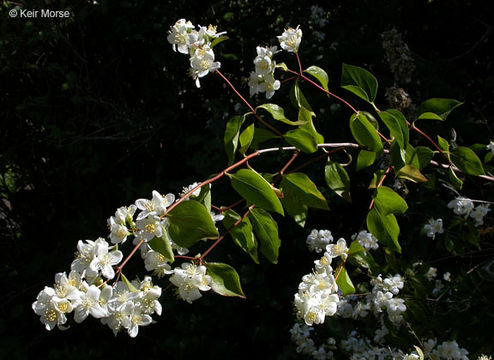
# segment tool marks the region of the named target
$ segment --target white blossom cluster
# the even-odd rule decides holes
[[[296,323],[290,330],[291,336],[292,341],[297,345],[296,352],[302,354],[312,356],[316,360],[322,360],[329,359],[333,358],[333,354],[332,349],[336,349],[336,340],[331,337],[327,339],[326,343],[316,348],[314,341],[310,337],[310,332],[314,330],[313,327],[310,327],[305,324]]]
[[[480,226],[484,224],[484,218],[490,210],[489,204],[482,204],[475,206],[473,201],[468,198],[459,196],[452,200],[447,204],[448,208],[453,209],[454,214],[461,216],[464,216],[465,219],[469,217],[475,221],[475,226]]]
[[[161,288],[152,284],[151,278],[147,277],[142,281],[134,280],[130,286],[120,280],[112,286],[106,284],[105,278],[109,280],[114,278],[115,274],[112,266],[119,264],[122,258],[122,253],[112,247],[103,239],[79,241],[75,260],[71,263],[71,271],[68,276],[65,272],[56,274],[54,287],[46,286],[38,295],[32,306],[35,313],[40,316],[40,320],[47,330],[51,330],[56,326],[60,329],[67,329],[64,325],[67,321],[67,314],[74,312],[74,321],[79,324],[90,315],[95,318],[100,319],[102,323],[108,325],[116,335],[120,330],[125,329],[132,338],[138,334],[138,327],[149,325],[152,321],[151,315],[155,313],[161,315],[161,305],[157,300],[161,294]]]
[[[333,237],[330,230],[319,230],[313,229],[307,237],[306,241],[309,251],[315,251],[316,253],[320,253],[325,250],[326,246],[333,242]]]
[[[326,251],[323,257],[318,260],[314,261],[315,265],[312,273],[307,274],[302,277],[302,281],[299,285],[299,291],[294,297],[294,302],[298,318],[303,320],[307,325],[320,324],[324,322],[326,316],[333,316],[336,312],[339,299],[338,290],[331,263],[334,258],[339,257],[346,259],[348,250],[344,239],[339,239],[337,244],[330,244],[326,246]]]
[[[357,297],[353,296],[349,296],[342,298],[338,304],[337,316],[345,318],[350,318],[357,319],[366,317],[371,310],[377,318],[382,321],[382,316],[385,312],[392,323],[399,326],[403,319],[403,313],[407,310],[404,300],[396,296],[404,286],[403,278],[398,274],[393,276],[389,275],[384,279],[380,273],[377,277],[371,279],[370,283],[373,287],[372,292],[366,295],[362,301],[357,301]]]
[[[436,234],[440,234],[444,233],[443,224],[443,220],[440,218],[436,219],[430,218],[427,224],[425,224],[423,228],[426,233],[426,235],[434,240]]]
[[[490,142],[487,146],[486,144],[486,149],[491,151],[491,153],[494,157],[494,141],[490,141]]]
[[[107,221],[110,233],[108,237],[113,245],[103,239],[79,241],[75,258],[71,264],[71,273],[56,273],[53,287],[45,287],[38,295],[32,307],[48,331],[56,327],[66,330],[67,314],[74,312],[74,321],[79,324],[90,315],[110,327],[116,335],[121,330],[126,330],[131,337],[138,335],[138,327],[149,325],[152,321],[151,315],[155,313],[161,316],[162,308],[158,300],[162,291],[160,287],[153,284],[151,276],[145,276],[143,281],[135,280],[130,282],[121,274],[123,281],[116,281],[111,285],[107,283],[116,277],[115,267],[121,263],[124,254],[117,247],[126,242],[129,237],[133,237],[134,246],[141,242],[140,250],[146,270],[159,277],[171,275],[170,282],[177,287],[178,296],[189,303],[201,297],[200,291],[210,290],[211,277],[206,274],[206,267],[184,262],[181,267],[172,269],[169,259],[159,252],[152,249],[148,242],[155,238],[169,239],[171,248],[179,254],[187,253],[188,249],[177,246],[169,236],[167,228],[167,219],[164,215],[168,207],[176,201],[173,194],[162,195],[157,191],[152,191],[152,199],[139,199],[129,206],[120,207]],[[213,222],[221,220],[223,216],[211,212]],[[184,193],[199,185],[195,183],[187,187]],[[191,196],[199,196],[195,191]]]
[[[378,241],[372,234],[365,230],[363,230],[356,234],[352,235],[352,240],[355,240],[363,247],[367,250],[376,250],[379,248]]]
[[[298,52],[299,44],[300,46],[302,35],[302,31],[298,26],[294,29],[290,27],[283,32],[282,35],[278,36],[277,37],[279,41],[281,48],[286,51],[295,53]]]
[[[278,52],[276,46],[272,47],[264,47],[258,46],[256,49],[257,55],[254,60],[255,70],[251,72],[248,84],[251,97],[256,94],[264,92],[267,100],[269,99],[274,95],[275,91],[279,89],[281,84],[280,81],[274,78],[274,72],[276,65],[276,63],[273,59],[274,54]]]
[[[190,74],[198,88],[200,87],[200,79],[209,73],[217,70],[221,66],[220,62],[215,62],[215,55],[213,51],[213,41],[227,32],[222,32],[218,33],[216,27],[211,25],[207,27],[199,25],[197,31],[191,22],[184,19],[179,19],[171,28],[167,37],[168,42],[173,45],[173,50],[190,56]]]

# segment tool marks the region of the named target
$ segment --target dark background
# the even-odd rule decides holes
[[[487,1],[362,0],[320,2],[328,22],[324,27],[310,18],[310,7],[318,2],[292,1],[222,1],[206,4],[202,1],[100,1],[96,4],[52,0],[21,2],[26,9],[72,10],[73,16],[68,19],[10,19],[7,11],[15,5],[3,4],[0,14],[0,201],[0,280],[0,359],[163,358],[297,358],[288,332],[294,320],[291,302],[301,276],[312,267],[312,258],[305,246],[306,234],[313,228],[327,228],[348,239],[365,215],[365,206],[337,204],[338,212],[316,214],[306,230],[295,226],[291,221],[279,218],[283,243],[278,266],[264,262],[255,267],[241,251],[227,244],[211,253],[211,259],[236,265],[248,300],[228,299],[209,293],[192,305],[175,300],[171,290],[162,296],[163,315],[152,325],[140,329],[137,339],[130,339],[124,332],[115,338],[110,330],[91,318],[67,331],[45,331],[30,306],[44,285],[52,286],[54,273],[69,270],[78,239],[93,239],[107,234],[106,220],[118,207],[151,195],[151,190],[178,193],[183,186],[203,179],[227,166],[222,141],[225,123],[236,111],[238,100],[214,73],[202,79],[199,90],[187,76],[188,58],[173,51],[166,38],[169,27],[180,17],[202,25],[215,24],[231,38],[214,49],[223,71],[246,95],[249,90],[244,80],[252,69],[256,45],[275,45],[284,27],[300,25],[304,33],[300,53],[304,65],[314,64],[326,69],[330,77],[330,88],[363,108],[364,104],[339,88],[341,62],[366,67],[381,81],[377,104],[387,107],[383,92],[395,82],[383,49],[381,34],[395,27],[409,46],[416,66],[410,83],[401,83],[416,105],[430,97],[455,98],[465,103],[446,123],[425,123],[424,129],[451,138],[449,128],[454,127],[460,144],[487,143],[492,139],[492,115],[494,96],[492,14]],[[318,116],[317,125],[328,141],[351,140],[346,126],[350,111],[303,86]],[[286,157],[278,155],[253,163],[262,171],[277,171]],[[213,203],[226,206],[232,198],[230,190],[222,191],[223,182],[213,185]],[[270,101],[287,105],[287,85]],[[294,57],[279,53],[277,59],[295,68]],[[363,197],[361,204],[368,204],[368,192],[361,190]],[[313,30],[325,34],[323,41],[314,37]],[[471,184],[475,191],[483,191],[476,182]],[[239,112],[247,111],[241,104]]]

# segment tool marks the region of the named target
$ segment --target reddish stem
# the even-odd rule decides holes
[[[389,173],[392,167],[388,167],[382,178],[380,180],[376,187],[377,188],[381,187],[385,179]],[[371,211],[373,207],[375,202],[374,198],[373,198],[370,203],[368,211]]]
[[[285,174],[284,173],[287,169],[293,162],[299,154],[301,152],[298,150],[296,151],[295,151],[292,157],[285,165],[280,171],[279,174],[281,175]]]
[[[233,208],[237,206],[246,200],[242,199],[240,199],[231,205],[226,207],[220,207],[219,209],[220,213],[222,213]]]
[[[448,157],[438,145],[438,144],[424,132],[415,126],[416,125],[412,123],[411,128],[413,129],[428,140],[442,155],[448,162],[450,164],[452,163]]]
[[[248,208],[248,209],[241,218],[234,223],[230,228],[226,230],[224,234],[217,239],[210,247],[210,248],[205,251],[201,256],[198,261],[202,261],[206,255],[208,255],[225,237],[230,231],[240,224],[255,206],[255,203]]]
[[[229,80],[218,70],[216,70],[216,72],[230,87],[235,93],[246,105],[257,119],[264,125],[272,131],[279,136],[283,137],[283,134],[259,116],[256,111],[248,101],[240,94]]]
[[[117,276],[116,280],[114,281],[116,282],[119,280],[122,270],[126,264],[135,253],[139,247],[143,244],[144,240],[142,238],[138,243],[124,260],[117,268],[116,272]]]

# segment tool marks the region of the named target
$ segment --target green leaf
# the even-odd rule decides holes
[[[414,148],[410,145],[408,145],[406,153],[406,163],[411,165],[420,170],[421,170],[431,163],[434,153],[430,148],[422,146],[418,146]]]
[[[203,204],[206,208],[209,213],[211,210],[211,189],[209,185],[205,185],[207,186],[202,186],[199,195],[195,198],[192,194],[191,197],[192,199],[197,201]]]
[[[299,200],[297,197],[294,197],[294,194],[287,194],[285,193],[283,199],[282,197],[282,202],[284,207],[286,211],[295,221],[298,226],[304,227],[307,217],[308,207],[301,202]]]
[[[278,68],[284,71],[288,71],[289,70],[287,66],[284,62],[280,63],[277,63],[275,66],[275,68]]]
[[[279,199],[269,183],[258,173],[250,169],[240,169],[236,174],[227,174],[230,178],[232,186],[247,202],[254,204],[258,207],[284,215],[283,208]]]
[[[358,171],[372,165],[376,159],[376,154],[375,152],[362,149],[359,153],[356,164],[356,170]]]
[[[256,240],[253,233],[252,225],[247,217],[242,219],[241,215],[230,209],[226,211],[225,210],[224,215],[223,224],[227,230],[231,229],[229,233],[233,239],[235,243],[247,253],[253,259],[255,263],[259,264],[257,252],[257,245]],[[237,226],[233,227],[236,222],[240,221]]]
[[[364,247],[357,241],[353,241],[350,245],[348,252],[348,256],[353,256],[355,255],[366,251]]]
[[[408,164],[403,167],[397,172],[397,177],[400,178],[412,181],[413,182],[427,182],[428,180],[420,171],[420,170],[410,164]]]
[[[228,156],[229,164],[232,164],[235,157],[235,153],[237,149],[240,130],[241,127],[245,118],[244,116],[234,116],[227,122],[225,131],[224,136],[224,145],[227,156]]]
[[[443,121],[443,118],[436,114],[431,112],[424,112],[417,117],[417,120],[436,120]]]
[[[357,114],[352,114],[350,121],[350,129],[356,141],[362,146],[369,150],[376,152],[381,151],[383,147],[377,131],[374,127],[365,116],[361,113]]]
[[[341,272],[340,272],[338,277],[336,280],[338,287],[343,293],[344,296],[347,295],[351,294],[355,292],[355,288],[345,268],[346,267],[342,267]]]
[[[159,237],[154,237],[150,242],[149,240],[148,244],[153,250],[158,252],[162,255],[172,263],[173,263],[174,259],[174,256],[169,237],[168,236],[167,231],[164,231],[162,237],[158,238]]]
[[[403,148],[401,148],[397,140],[393,138],[390,148],[391,161],[394,168],[395,172],[402,168],[405,164],[406,152]]]
[[[375,204],[381,214],[384,215],[400,213],[401,214],[405,213],[408,208],[406,201],[399,195],[390,188],[385,186],[380,186],[382,187],[377,188],[376,193],[374,198]]]
[[[298,109],[299,109],[303,107],[308,110],[313,114],[313,111],[310,105],[301,91],[299,87],[298,79],[297,79],[291,89],[290,94],[290,99],[293,105]]]
[[[205,238],[210,239],[216,239],[219,235],[210,214],[204,206],[195,200],[188,200],[180,203],[167,214],[169,226],[168,228],[168,232],[172,240],[179,246],[188,248],[195,244],[198,241]]]
[[[370,233],[376,237],[378,241],[382,243],[392,250],[394,250],[401,253],[401,247],[398,241],[398,238],[400,230],[395,216],[392,214],[385,215],[381,214],[377,207],[375,207],[368,213],[366,221],[367,227]]]
[[[240,134],[239,139],[240,146],[238,151],[242,154],[244,155],[245,153],[248,149],[253,139],[254,133],[254,124],[252,124],[249,126]]]
[[[305,124],[300,126],[300,128],[309,131],[312,135],[313,133],[314,138],[318,144],[323,143],[324,143],[324,137],[320,134],[317,131],[314,125],[312,117],[315,115],[310,111],[303,107],[302,106],[299,110],[298,116],[298,120],[305,123]]]
[[[381,119],[385,124],[390,132],[391,137],[394,137],[398,143],[401,149],[406,149],[408,144],[409,138],[409,129],[405,118],[401,112],[393,109],[388,110],[379,112],[378,114]]]
[[[213,291],[221,295],[225,296],[229,296],[245,298],[245,296],[241,287],[240,280],[239,276],[235,269],[229,265],[222,263],[206,263],[205,265],[207,269],[206,274],[211,277],[211,287]]]
[[[454,187],[460,190],[461,190],[463,185],[463,181],[460,179],[458,177],[454,171],[451,166],[448,169],[448,174],[451,182]]]
[[[327,184],[330,189],[336,192],[339,196],[343,198],[349,202],[351,202],[350,189],[350,179],[346,171],[339,163],[332,161],[328,161],[325,167],[325,179]]]
[[[315,153],[318,149],[318,143],[315,137],[314,133],[302,128],[291,130],[284,134],[284,138],[290,145],[294,146],[299,149],[303,152],[308,153]]]
[[[311,66],[303,71],[308,73],[317,79],[323,88],[327,91],[329,91],[328,87],[328,83],[329,79],[327,74],[324,70],[319,67],[315,66]]]
[[[278,262],[279,248],[281,244],[278,234],[278,226],[269,213],[261,209],[253,208],[248,216],[252,223],[256,235],[259,240],[261,253],[271,262],[275,264]]]
[[[292,173],[284,176],[279,187],[282,189],[284,196],[295,199],[299,202],[309,207],[321,209],[325,210],[329,210],[327,201],[307,175],[303,173]]]
[[[229,37],[227,36],[222,36],[215,38],[211,43],[210,48],[212,49],[217,45],[222,42],[229,39]]]
[[[452,110],[463,104],[457,100],[441,98],[431,98],[420,105],[417,110],[418,118],[419,119],[445,120]],[[432,113],[438,115],[437,117],[426,113]]]
[[[474,151],[469,148],[461,146],[459,146],[451,150],[450,154],[452,162],[463,172],[469,175],[481,175],[485,173],[481,161],[475,153]]]
[[[377,95],[378,81],[371,73],[364,69],[359,67],[346,64],[343,64],[342,71],[341,86],[346,89],[368,102],[373,103]]]
[[[251,149],[257,149],[259,144],[266,141],[279,137],[276,135],[270,130],[265,129],[261,128],[254,128],[254,135],[251,144]]]
[[[449,155],[449,145],[448,141],[441,137],[442,136],[437,135],[438,141],[438,145],[441,150]]]
[[[294,126],[298,125],[302,125],[305,123],[302,121],[291,121],[289,120],[285,117],[283,108],[282,108],[276,104],[272,104],[268,103],[269,104],[264,104],[257,107],[256,110],[259,109],[263,109],[269,112],[275,120],[280,121],[286,124]]]
[[[138,293],[139,291],[127,278],[122,272],[121,274],[120,273],[121,277],[122,280],[131,292]]]

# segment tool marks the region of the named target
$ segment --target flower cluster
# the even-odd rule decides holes
[[[312,356],[316,360],[322,360],[329,359],[333,358],[333,354],[332,349],[336,349],[336,341],[333,337],[328,338],[327,343],[316,348],[314,341],[310,337],[310,332],[314,331],[313,327],[310,327],[305,324],[296,323],[290,330],[292,342],[293,340],[297,346],[296,350],[298,354],[299,353]]]
[[[436,234],[441,234],[444,232],[442,219],[439,218],[435,220],[432,218],[430,219],[429,219],[428,223],[424,225],[423,229],[426,231],[426,235],[431,238],[434,239]]]
[[[326,251],[323,257],[318,260],[314,261],[315,265],[312,273],[307,274],[302,277],[302,281],[299,285],[299,291],[294,297],[294,302],[298,318],[303,320],[307,325],[320,324],[324,322],[326,316],[332,316],[336,313],[339,300],[338,289],[331,264],[333,259],[339,257],[346,259],[348,250],[345,239],[340,238],[336,244],[330,244],[326,246]]]
[[[475,222],[475,226],[481,226],[484,222],[484,218],[490,210],[489,204],[482,204],[475,206],[471,199],[459,196],[448,203],[448,208],[452,209],[455,214],[460,216],[464,216],[465,219],[471,217]]]
[[[280,81],[274,78],[274,71],[276,66],[276,62],[273,59],[274,54],[278,52],[276,46],[272,47],[262,47],[258,46],[256,49],[257,55],[254,61],[255,67],[255,71],[251,72],[249,82],[250,95],[252,96],[258,93],[265,92],[266,99],[270,99],[274,94],[274,92],[280,88]]]
[[[47,330],[51,330],[56,326],[61,329],[67,329],[64,325],[67,321],[67,314],[74,312],[74,321],[79,324],[90,315],[95,318],[100,319],[102,323],[108,325],[116,335],[121,329],[125,329],[132,338],[138,334],[138,327],[149,325],[152,321],[151,315],[154,313],[161,314],[161,305],[157,300],[161,294],[161,288],[153,285],[150,277],[146,277],[142,282],[135,280],[131,283],[119,281],[112,286],[106,284],[105,278],[109,280],[114,278],[115,274],[112,266],[119,264],[122,258],[122,253],[117,250],[112,250],[104,239],[100,238],[95,241],[86,240],[85,242],[79,241],[75,260],[71,264],[72,271],[68,275],[64,272],[55,274],[55,284],[51,287],[46,286],[38,295],[32,307]]]
[[[363,230],[356,234],[352,235],[352,240],[356,240],[363,247],[367,250],[376,250],[379,248],[378,241],[372,234],[365,230]]]
[[[227,32],[222,32],[218,33],[216,27],[211,25],[207,27],[201,26],[196,30],[191,22],[184,19],[180,19],[172,26],[167,37],[168,42],[173,45],[173,50],[185,54],[189,55],[190,61],[190,74],[199,89],[200,83],[199,79],[207,75],[208,73],[216,71],[221,66],[220,62],[215,62],[215,55],[213,51],[214,40],[219,38]]]
[[[333,237],[330,230],[319,230],[313,229],[307,237],[306,243],[310,251],[314,251],[317,253],[321,253],[326,247],[328,245],[333,242]]]
[[[415,68],[415,63],[408,45],[404,42],[400,33],[394,28],[390,30],[382,33],[382,38],[383,40],[382,45],[386,53],[386,59],[390,65],[396,83],[407,83],[411,82],[412,74]]]
[[[113,245],[103,239],[79,241],[75,258],[71,264],[71,271],[68,276],[65,272],[56,274],[54,287],[45,287],[38,295],[32,307],[48,331],[56,326],[61,329],[66,329],[64,325],[67,321],[67,314],[74,312],[74,321],[79,324],[90,315],[110,327],[116,335],[120,330],[125,329],[132,338],[138,334],[138,327],[149,325],[152,321],[151,315],[155,313],[161,315],[162,308],[158,300],[162,291],[160,287],[153,284],[151,276],[145,276],[143,281],[135,280],[130,283],[121,272],[123,265],[114,270],[122,262],[123,254],[117,247],[127,242],[128,237],[133,237],[133,242],[136,247],[140,244],[139,248],[146,270],[151,272],[159,278],[171,274],[170,282],[178,287],[178,296],[189,303],[201,297],[200,291],[210,290],[211,277],[206,274],[206,267],[184,262],[181,268],[172,269],[169,259],[151,247],[150,242],[157,237],[167,240],[171,249],[179,254],[187,253],[188,249],[177,246],[168,233],[167,210],[176,200],[173,194],[162,195],[157,191],[152,191],[152,199],[137,199],[133,205],[120,207],[107,221],[110,233],[108,237]],[[223,218],[212,212],[211,216],[213,223]],[[186,192],[199,185],[195,183],[186,188]],[[200,193],[194,192],[189,197],[197,197]],[[118,276],[111,286],[107,283]]]

